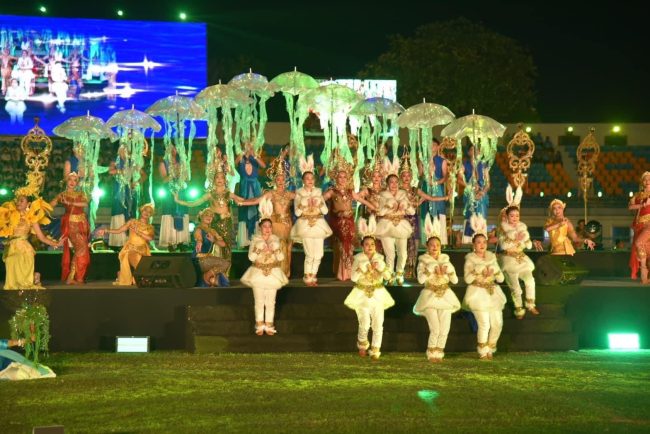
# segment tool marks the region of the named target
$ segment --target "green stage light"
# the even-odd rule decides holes
[[[165,189],[161,187],[160,189],[159,187],[156,193],[157,198],[159,198],[161,199],[166,197],[167,196],[167,192],[166,189]]]
[[[193,187],[189,189],[188,194],[191,199],[194,199],[198,197],[199,195],[199,191],[197,188]]]
[[[573,133],[574,129],[573,126],[568,126],[567,128],[567,132],[569,133]]]
[[[116,12],[119,17],[122,17],[124,14],[123,10],[119,9]]]
[[[180,12],[179,15],[179,19],[182,20],[186,20],[187,18],[187,14],[184,12]]]
[[[40,12],[44,14],[47,12],[47,8],[44,6],[40,6],[39,9]]]
[[[608,333],[608,342],[610,350],[637,350],[640,348],[639,339],[639,335],[636,333]]]
[[[8,194],[8,190],[5,188],[0,188],[0,196],[4,196]]]
[[[544,191],[540,191],[539,195],[541,196],[539,197],[544,197],[545,194]]]
[[[99,200],[103,197],[105,196],[105,190],[99,187],[97,187],[93,190],[92,194],[93,198]]]
[[[567,191],[567,197],[570,198],[572,197],[572,194],[570,190],[568,193]]]
[[[612,132],[616,134],[617,134],[621,132],[621,127],[617,125],[615,125],[614,127],[613,125]]]
[[[532,127],[528,126],[525,128],[526,133],[530,133],[532,131]]]
[[[598,191],[597,195],[599,198],[603,196],[603,195],[602,191]]]
[[[191,222],[189,224],[189,231],[192,232],[194,231],[196,226],[195,223]]]
[[[629,193],[629,197],[633,197],[634,196],[634,192],[630,191]]]

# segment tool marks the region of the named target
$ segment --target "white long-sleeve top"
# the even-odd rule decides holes
[[[263,289],[276,290],[287,284],[288,280],[282,269],[282,261],[284,257],[279,238],[274,235],[270,235],[266,241],[259,233],[252,238],[249,248],[249,252],[248,256],[252,264],[244,274],[241,279],[241,283],[252,288],[259,288]]]
[[[302,242],[302,238],[319,239],[324,239],[330,236],[333,232],[323,217],[329,211],[324,201],[321,189],[315,187],[309,190],[303,187],[296,191],[294,202],[295,215],[299,217],[293,226],[291,232],[291,238],[297,242]],[[310,200],[315,201],[314,205],[310,205]]]
[[[504,275],[498,264],[496,255],[486,250],[484,259],[472,252],[466,255],[464,269],[464,279],[468,286],[463,301],[463,307],[468,310],[477,311],[485,311],[502,310],[506,302],[506,298],[504,293],[496,282],[500,283],[504,281]],[[482,274],[487,268],[491,269],[491,273],[487,277]]]
[[[531,249],[532,243],[527,227],[522,221],[514,225],[508,223],[505,221],[501,223],[501,229],[498,237],[499,245],[504,252],[500,257],[500,263],[505,274],[515,274],[534,270],[534,264],[530,258],[524,254],[524,249]],[[518,234],[523,234],[523,238],[518,241],[517,238]]]
[[[391,278],[391,270],[387,267],[382,255],[378,253],[374,253],[371,259],[364,253],[362,252],[354,256],[351,279],[354,283],[354,287],[345,300],[344,304],[352,309],[356,309],[362,306],[373,305],[386,309],[394,305],[395,301],[383,285],[383,280]]]
[[[420,283],[425,285],[418,298],[413,308],[413,312],[417,315],[422,315],[426,309],[434,309],[449,310],[454,312],[460,309],[461,304],[458,298],[455,294],[449,287],[449,283],[455,284],[458,283],[458,278],[454,267],[451,263],[448,255],[440,253],[437,259],[426,253],[425,253],[418,258],[417,276]],[[435,272],[438,267],[445,267],[447,271],[443,274],[439,274]]]

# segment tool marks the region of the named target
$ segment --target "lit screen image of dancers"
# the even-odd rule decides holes
[[[158,99],[174,94],[192,96],[201,91],[206,85],[206,26],[202,23],[189,23],[12,16],[0,15],[0,70],[3,90],[0,95],[0,129],[3,134],[23,135],[33,124],[33,117],[41,117],[40,125],[49,134],[52,128],[71,117],[89,113],[107,120],[115,111],[132,108],[144,110]]]

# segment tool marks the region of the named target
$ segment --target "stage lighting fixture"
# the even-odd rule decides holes
[[[92,194],[93,198],[97,199],[98,200],[102,198],[105,194],[105,191],[101,188],[97,187],[93,190]]]
[[[166,197],[167,195],[167,191],[166,189],[161,187],[160,189],[159,187],[156,193],[157,198],[159,198],[161,199]]]
[[[120,17],[122,17],[124,14],[123,10],[119,9],[116,12],[116,14]]]
[[[191,222],[189,224],[189,232],[193,232],[196,226],[195,223]]]
[[[193,187],[189,189],[188,194],[191,199],[194,199],[198,197],[199,195],[199,191],[197,188]]]
[[[614,125],[612,129],[612,133],[613,133],[617,134],[621,132],[621,127],[617,125]]]
[[[116,352],[121,353],[145,353],[149,352],[150,348],[150,340],[149,336],[116,336]]]
[[[634,196],[634,192],[630,191],[629,193],[629,197],[633,197]]]
[[[8,194],[8,190],[5,188],[0,188],[0,196],[4,196]]]
[[[39,9],[40,12],[44,14],[47,13],[47,8],[44,6],[40,6]]]
[[[574,130],[573,126],[568,126],[567,129],[567,133],[571,134],[571,132],[572,134]]]
[[[540,191],[539,195],[540,197],[544,197],[545,194],[544,191]]]
[[[179,19],[182,20],[186,20],[187,18],[187,14],[184,12],[180,12],[179,15]]]
[[[572,192],[570,191],[568,192],[567,193],[567,197],[570,198],[572,197]]]
[[[608,333],[608,342],[610,350],[640,350],[639,336],[637,333]]]
[[[603,196],[603,195],[602,191],[598,191],[597,195],[599,198]]]
[[[532,127],[528,126],[525,128],[526,133],[530,133],[532,131]]]

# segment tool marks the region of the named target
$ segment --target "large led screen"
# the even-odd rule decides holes
[[[144,110],[158,99],[175,94],[193,96],[206,86],[206,26],[201,23],[185,23],[13,16],[0,16],[0,61],[2,80],[2,93],[0,97],[0,134],[23,135],[31,128],[35,115],[41,119],[40,124],[49,135],[53,128],[70,117],[89,113],[107,120],[115,111],[133,108]]]

